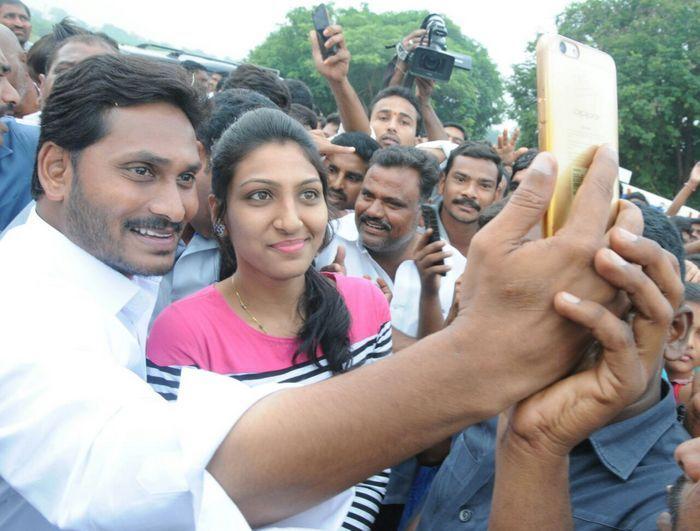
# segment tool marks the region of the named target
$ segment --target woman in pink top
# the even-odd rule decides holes
[[[209,199],[214,229],[222,252],[222,280],[166,308],[155,321],[147,345],[149,383],[169,399],[176,393],[180,367],[193,366],[229,375],[253,385],[270,382],[309,382],[321,380],[391,353],[391,328],[388,301],[379,289],[367,280],[317,272],[312,265],[315,255],[329,239],[326,169],[311,139],[302,126],[278,110],[260,109],[246,114],[223,134],[214,149],[212,160],[212,194]],[[387,474],[379,474],[356,487],[356,498],[343,526],[348,529],[370,529],[386,489]]]

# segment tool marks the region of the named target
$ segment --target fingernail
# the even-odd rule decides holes
[[[539,153],[535,158],[531,164],[530,168],[541,173],[550,174],[554,172],[554,166],[552,156],[546,153]]]
[[[638,236],[630,232],[623,228],[619,228],[618,231],[620,237],[625,240],[628,241],[632,242],[637,240]]]
[[[620,266],[624,266],[628,265],[628,262],[622,258],[619,254],[610,249],[605,250],[610,258],[615,264]]]
[[[572,294],[568,292],[562,292],[562,298],[567,302],[574,304],[579,304],[581,301],[581,299]]]

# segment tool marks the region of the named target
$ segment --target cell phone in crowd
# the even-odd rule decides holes
[[[558,175],[554,194],[544,219],[544,236],[551,236],[563,225],[571,208],[574,197],[592,160],[596,148],[602,144],[608,144],[618,150],[618,117],[616,67],[611,55],[556,34],[545,34],[538,39],[536,51],[539,141],[539,149],[553,153],[558,163]],[[610,218],[614,216],[618,198],[618,187],[616,184]]]
[[[315,8],[312,17],[323,59],[336,54],[339,46],[335,45],[330,48],[326,48],[325,44],[329,37],[324,36],[323,31],[331,24],[325,4],[321,4]]]
[[[430,205],[422,205],[421,208],[424,221],[425,229],[432,229],[432,232],[429,238],[428,245],[439,240],[440,240],[440,234],[436,211]],[[434,265],[444,265],[444,260],[440,261]],[[445,271],[440,275],[445,276]]]

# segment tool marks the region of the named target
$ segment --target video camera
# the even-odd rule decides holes
[[[472,67],[472,58],[467,55],[447,51],[447,45],[446,40],[448,33],[444,20],[439,14],[430,14],[422,22],[421,29],[426,29],[427,33],[423,38],[421,42],[427,41],[427,43],[419,45],[409,53],[406,60],[409,66],[408,72],[414,76],[431,79],[438,81],[449,81],[454,67],[470,71]]]

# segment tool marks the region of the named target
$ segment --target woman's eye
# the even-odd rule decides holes
[[[319,192],[315,190],[309,190],[302,192],[302,197],[303,199],[308,201],[312,201],[316,199],[320,196]]]
[[[270,192],[264,191],[258,191],[253,193],[248,197],[256,201],[264,201],[270,198],[271,196]]]

